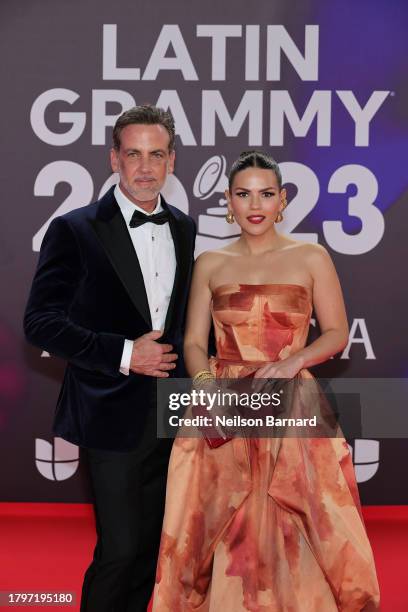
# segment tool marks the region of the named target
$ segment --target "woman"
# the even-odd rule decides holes
[[[254,438],[236,437],[217,448],[210,448],[204,438],[178,438],[174,444],[169,467],[166,508],[152,610],[160,612],[240,612],[295,612],[370,611],[379,609],[379,592],[373,557],[361,515],[359,497],[349,450],[344,438]],[[239,239],[223,249],[202,254],[196,262],[189,303],[185,345],[185,361],[190,375],[199,385],[213,384],[213,378],[239,378],[255,373],[256,378],[314,380],[307,368],[322,362],[343,349],[348,338],[348,326],[340,284],[329,255],[322,246],[295,241],[276,232],[275,224],[282,220],[287,195],[275,160],[259,152],[244,152],[233,165],[229,178],[227,222],[235,219],[243,231]],[[313,306],[322,332],[318,339],[305,346]],[[207,350],[211,319],[214,325],[218,356],[208,359]]]

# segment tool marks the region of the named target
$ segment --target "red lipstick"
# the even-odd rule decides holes
[[[251,223],[255,224],[259,224],[262,223],[265,218],[265,216],[261,215],[251,215],[247,217],[247,220]]]

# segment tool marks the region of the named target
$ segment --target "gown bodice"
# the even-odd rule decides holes
[[[304,347],[307,339],[312,309],[312,302],[309,290],[305,286],[294,284],[248,284],[228,283],[216,287],[212,293],[212,312],[217,352],[217,360],[253,362],[277,361],[285,358]]]

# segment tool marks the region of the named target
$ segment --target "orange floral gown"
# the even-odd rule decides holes
[[[153,601],[153,612],[333,612],[338,610],[349,612],[379,610],[379,590],[373,556],[362,518],[358,491],[349,450],[344,438],[237,438],[215,449],[210,449],[202,437],[190,438],[177,437],[173,446],[169,467],[165,514]],[[284,284],[249,285],[225,283],[213,292],[212,309],[218,356],[210,359],[211,368],[217,377],[234,378],[245,376],[265,363],[285,358],[303,348],[307,338],[312,307],[309,291],[300,285]],[[314,379],[306,369],[297,374],[302,379]]]

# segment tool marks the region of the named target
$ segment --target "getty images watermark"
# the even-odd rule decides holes
[[[193,389],[190,379],[169,379],[158,381],[157,410],[157,437],[195,437],[204,435],[210,438],[230,436],[261,437],[337,437],[342,435],[339,430],[335,412],[331,408],[315,379],[304,381],[300,379],[267,379],[257,380],[241,378],[242,379],[216,379],[209,388]]]
[[[317,379],[308,374],[301,373],[292,379],[217,379],[209,388],[193,389],[191,379],[159,379],[157,383],[157,434],[158,438],[191,437],[203,436],[217,438],[221,436],[268,437],[321,437],[354,439],[408,438],[408,378],[378,379],[361,378]]]
[[[208,427],[212,425],[223,427],[259,427],[263,426],[278,427],[286,426],[303,427],[308,426],[317,427],[317,415],[307,418],[279,417],[272,413],[268,413],[261,416],[251,416],[251,411],[259,411],[263,409],[271,409],[281,407],[283,388],[276,392],[269,393],[249,392],[231,392],[219,388],[212,392],[193,389],[189,392],[174,392],[170,394],[168,406],[170,411],[178,411],[183,408],[191,407],[190,416],[182,416],[178,414],[169,415],[169,422],[170,426],[199,427]],[[201,413],[197,415],[197,409],[201,408]]]

